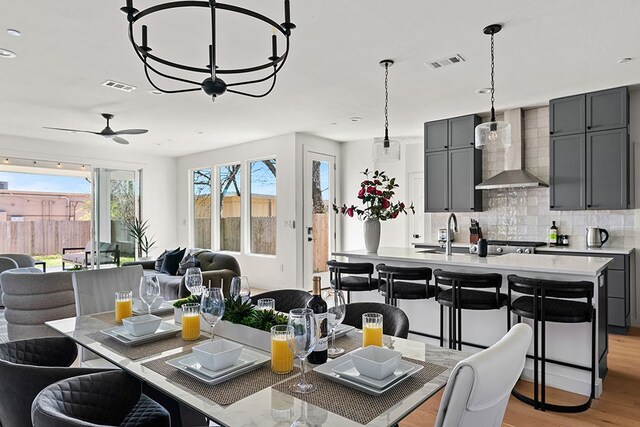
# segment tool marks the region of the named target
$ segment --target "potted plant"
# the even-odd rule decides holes
[[[402,202],[393,202],[392,199],[395,194],[395,189],[400,186],[396,183],[396,178],[389,178],[385,172],[376,170],[372,173],[367,169],[362,173],[366,178],[361,182],[357,197],[365,207],[359,208],[354,205],[348,206],[344,204],[340,207],[334,204],[333,209],[335,213],[339,213],[352,217],[356,214],[360,220],[364,220],[364,228],[365,246],[368,253],[377,253],[380,240],[380,221],[385,221],[397,218],[400,213],[407,214],[409,210],[415,215],[415,210],[413,203],[408,207]]]
[[[148,227],[149,227],[148,220],[143,221],[139,218],[135,218],[131,221],[127,221],[126,226],[130,237],[134,238],[138,252],[138,259],[148,259],[150,249],[156,244],[156,240],[149,240],[146,234]]]

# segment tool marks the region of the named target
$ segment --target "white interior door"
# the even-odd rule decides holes
[[[424,235],[425,222],[424,205],[424,177],[423,173],[413,173],[408,175],[409,191],[408,198],[413,201],[415,209],[415,215],[409,215],[409,223],[407,240],[408,244],[423,242],[427,240]]]
[[[313,276],[318,276],[322,278],[323,287],[328,285],[329,276],[326,263],[330,258],[331,252],[335,250],[336,235],[335,230],[335,215],[332,209],[332,205],[335,201],[335,157],[319,153],[307,152],[305,157],[304,172],[304,190],[303,195],[304,227],[303,232],[304,246],[304,289],[311,289]]]

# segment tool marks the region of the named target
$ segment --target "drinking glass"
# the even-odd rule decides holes
[[[122,319],[127,318],[132,316],[132,291],[122,291],[120,292],[115,292],[115,318],[116,322],[120,324],[122,323]]]
[[[198,267],[191,267],[186,270],[185,276],[185,285],[188,291],[193,295],[201,295],[203,290],[203,279],[201,269]]]
[[[197,340],[200,336],[200,304],[196,303],[189,303],[181,305],[182,315],[182,339],[188,341]]]
[[[337,327],[341,324],[345,317],[346,311],[346,307],[344,295],[341,290],[333,289],[328,289],[324,295],[324,299],[327,305],[327,318],[331,336],[331,345],[328,349],[328,356],[335,356],[344,353],[344,349],[335,347],[335,332]]]
[[[239,295],[242,299],[242,301],[248,301],[251,295],[251,291],[248,278],[245,276],[237,276],[232,279],[230,289],[230,294],[235,300]]]
[[[262,298],[257,300],[257,310],[262,311],[275,311],[275,299],[269,298]]]
[[[293,362],[294,356],[292,351],[289,347],[287,338],[292,332],[292,327],[287,325],[276,325],[271,328],[271,364],[272,372],[279,374],[285,374],[290,373],[293,369]]]
[[[145,276],[140,279],[139,291],[141,300],[147,305],[148,309],[148,314],[151,315],[151,307],[152,305],[160,295],[160,287],[158,277],[154,275],[150,276]]]
[[[287,340],[290,348],[295,355],[301,362],[301,381],[297,384],[291,385],[289,389],[294,392],[303,394],[310,393],[316,390],[316,386],[306,382],[305,373],[305,358],[312,352],[316,345],[318,340],[318,326],[313,311],[307,308],[292,309],[289,314],[288,325],[292,327],[287,332]]]
[[[383,315],[378,313],[364,313],[362,316],[363,348],[372,345],[381,347],[383,343]]]
[[[225,309],[225,302],[221,288],[210,288],[208,289],[204,289],[201,297],[200,310],[202,316],[212,328],[211,333],[211,341],[214,337],[214,328],[217,322],[223,317]]]

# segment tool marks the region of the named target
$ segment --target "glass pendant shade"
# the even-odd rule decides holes
[[[400,142],[390,139],[385,143],[384,138],[374,138],[373,151],[373,160],[377,162],[384,161],[400,161]]]
[[[475,128],[475,148],[479,149],[483,149],[485,145],[500,145],[507,147],[511,145],[511,126],[509,123],[501,121],[491,121],[489,122],[482,123]]]

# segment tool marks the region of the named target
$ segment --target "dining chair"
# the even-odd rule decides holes
[[[533,334],[530,326],[521,323],[514,326],[502,339],[492,346],[461,361],[454,367],[443,394],[434,427],[473,427],[477,426],[492,427],[497,427],[501,426],[511,392],[522,372],[525,363],[527,351],[531,344]]]
[[[9,258],[15,261],[18,266],[18,268],[22,268],[35,267],[35,260],[30,255],[24,254],[17,254],[9,253],[7,254],[0,254],[0,257]]]
[[[1,273],[5,271],[13,269],[18,268],[18,264],[12,258],[0,256],[0,273]],[[4,307],[3,303],[2,302],[2,283],[0,279],[0,307]]]
[[[92,373],[102,372],[102,370],[86,368],[73,368],[69,367],[77,357],[77,347],[73,340],[66,337],[50,337],[23,340],[0,343],[0,409],[0,425],[15,427],[31,427],[31,406],[34,399],[42,389],[56,382],[70,377]]]
[[[271,298],[275,300],[275,310],[285,313],[289,313],[290,310],[297,308],[304,308],[312,296],[309,292],[298,289],[280,289],[282,290],[267,291],[251,297],[251,302],[255,305],[259,299],[266,298]]]
[[[108,371],[69,378],[50,385],[40,392],[33,402],[31,409],[31,420],[34,427],[71,427],[84,426],[89,427],[105,425],[127,427],[170,427],[170,415],[164,407],[142,393],[142,385],[139,380],[121,370]]]
[[[346,312],[345,317],[342,323],[348,325],[361,329],[362,327],[362,315],[365,313],[379,313],[383,315],[383,334],[407,339],[409,330],[409,320],[407,316],[400,308],[383,303],[373,302],[358,302],[346,304]]]
[[[362,263],[345,262],[341,262],[334,260],[328,260],[327,264],[330,276],[330,282],[332,287],[339,290],[345,291],[347,296],[347,303],[350,303],[350,296],[351,292],[369,291],[378,290],[383,283],[379,278],[373,276],[374,270],[374,264],[366,262]]]

